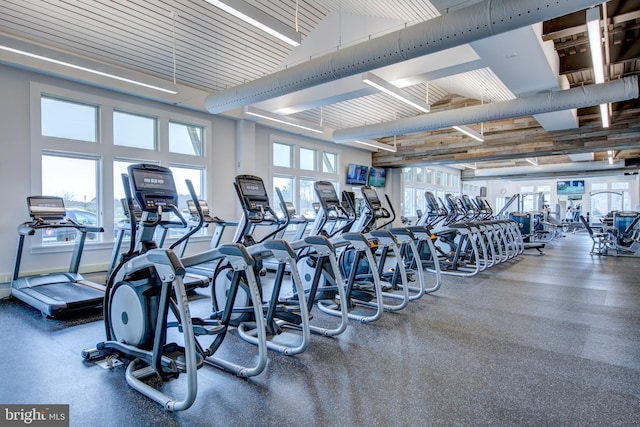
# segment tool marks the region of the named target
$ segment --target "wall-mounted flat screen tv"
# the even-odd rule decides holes
[[[585,194],[585,184],[584,180],[573,180],[569,181],[557,181],[557,195],[568,195]]]
[[[369,167],[364,165],[349,164],[347,173],[346,184],[351,185],[366,185],[368,172]]]
[[[371,167],[369,172],[368,181],[368,185],[375,187],[385,187],[386,183],[386,169],[381,168],[377,168]]]

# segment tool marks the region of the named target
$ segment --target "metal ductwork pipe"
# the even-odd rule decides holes
[[[578,87],[562,91],[545,93],[492,104],[488,104],[420,115],[415,117],[365,126],[336,130],[333,135],[333,141],[340,143],[364,139],[371,139],[412,133],[451,127],[455,125],[462,125],[493,121],[586,107],[638,98],[639,94],[638,83],[638,76],[631,76],[601,84]]]
[[[441,16],[334,52],[241,85],[211,94],[204,100],[207,110],[214,114],[245,106],[328,82],[437,52],[578,11],[603,2],[596,0],[485,0],[468,7]]]

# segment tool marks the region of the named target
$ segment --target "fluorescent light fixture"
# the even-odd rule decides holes
[[[539,163],[538,162],[537,158],[533,159],[534,158],[525,158],[526,161],[530,163],[530,164],[534,166],[538,166]]]
[[[468,169],[477,170],[477,168],[476,164],[463,163],[460,165]]]
[[[612,165],[614,161],[614,157],[615,153],[613,150],[610,150],[606,153],[608,153],[608,162],[611,166]]]
[[[459,126],[453,126],[453,130],[454,129],[480,142],[484,142],[485,141],[484,136],[469,127],[462,125]]]
[[[379,149],[391,152],[397,152],[397,148],[395,146],[393,147],[386,144],[381,143],[377,141],[371,140],[354,140],[353,142]]]
[[[301,34],[288,26],[259,9],[241,0],[205,0],[213,5],[238,18],[249,24],[254,26],[271,35],[295,47],[301,45]]]
[[[599,104],[601,116],[602,124],[603,129],[604,128],[608,128],[610,125],[609,109],[608,104]]]
[[[602,52],[602,38],[600,28],[600,7],[594,7],[587,10],[586,15],[589,43],[591,54],[593,71],[594,75],[594,80],[596,84],[604,83],[604,64]],[[603,128],[608,128],[610,124],[608,106],[607,104],[600,104],[600,110]]]
[[[177,91],[163,88],[142,82],[126,78],[112,74],[89,68],[58,60],[51,58],[35,54],[29,52],[0,45],[0,50],[2,50],[36,59],[55,64],[86,72],[97,75],[140,86],[152,89],[171,94],[177,94]]]
[[[365,83],[381,91],[386,93],[407,104],[421,111],[426,113],[430,112],[430,105],[414,96],[397,87],[391,83],[371,73],[364,73],[362,80]]]
[[[295,127],[317,133],[323,133],[324,129],[323,127],[307,121],[293,117],[285,116],[277,114],[264,110],[253,107],[244,107],[245,114],[252,116],[287,125]]]

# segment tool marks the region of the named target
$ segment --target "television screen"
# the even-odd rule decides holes
[[[371,167],[369,172],[368,185],[375,187],[385,187],[386,181],[386,169],[379,168],[375,168]]]
[[[367,181],[368,166],[353,164],[349,164],[347,173],[346,184],[355,185],[366,185]]]
[[[585,188],[584,180],[574,180],[570,181],[557,181],[557,195],[565,195],[584,194]]]

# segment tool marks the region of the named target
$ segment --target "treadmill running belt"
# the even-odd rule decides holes
[[[73,282],[63,282],[34,287],[30,290],[34,290],[50,298],[64,302],[70,307],[77,305],[85,306],[88,305],[94,305],[96,302],[100,302],[104,297],[104,292],[84,285]]]

